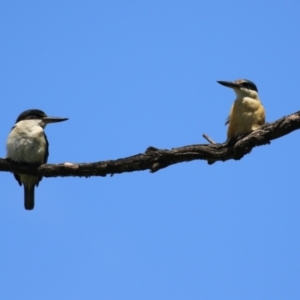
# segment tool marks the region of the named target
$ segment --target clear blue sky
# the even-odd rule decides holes
[[[50,143],[49,163],[90,162],[120,158],[144,152],[147,147],[169,148],[206,142],[201,136],[204,132],[220,143],[226,140],[225,120],[235,95],[231,90],[217,84],[216,80],[250,79],[257,85],[270,122],[300,109],[300,59],[300,5],[299,1],[134,1],[12,1],[2,1],[0,13],[1,139],[3,147],[0,156],[4,158],[6,138],[19,113],[30,108],[39,108],[52,116],[69,117],[69,121],[48,126],[46,130]],[[151,175],[148,171],[122,174],[104,178],[44,178],[36,190],[36,207],[31,213],[23,209],[23,190],[9,173],[1,173],[1,202],[0,299],[129,299],[206,299],[300,299],[300,263],[299,132],[295,132],[263,147],[256,148],[240,161],[230,161],[209,166],[203,161],[194,161],[169,167]]]

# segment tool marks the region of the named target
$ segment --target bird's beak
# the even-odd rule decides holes
[[[233,88],[240,88],[240,87],[237,83],[228,81],[217,81],[218,83],[222,85],[227,87],[235,89]]]
[[[46,124],[60,122],[68,120],[68,118],[52,117],[47,117],[49,116],[43,118],[43,122]]]

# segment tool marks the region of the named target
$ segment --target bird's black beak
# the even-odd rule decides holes
[[[47,117],[49,116],[43,118],[43,122],[46,124],[60,122],[68,120],[68,118],[52,117]]]
[[[218,83],[224,86],[231,88],[240,88],[240,87],[237,83],[228,81],[217,81]]]

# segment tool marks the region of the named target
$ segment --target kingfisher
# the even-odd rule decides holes
[[[237,137],[240,135],[244,135],[249,133],[257,129],[265,123],[265,110],[260,100],[257,87],[252,81],[244,79],[239,79],[232,82],[230,81],[216,81],[222,85],[233,89],[236,95],[236,98],[231,108],[228,119],[226,121],[225,125],[228,124],[227,137],[229,139]]]
[[[69,118],[51,117],[47,116],[44,112],[38,109],[30,109],[21,113],[18,117],[8,136],[6,144],[7,152],[6,158],[16,162],[21,162],[39,164],[46,163],[49,155],[49,144],[44,130],[47,124],[65,121]],[[26,210],[32,210],[34,207],[34,189],[42,179],[42,176],[35,176],[26,174],[14,173],[14,176],[21,187],[22,183],[24,187],[24,205]]]

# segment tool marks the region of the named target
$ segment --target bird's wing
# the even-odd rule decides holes
[[[20,177],[17,173],[13,173],[15,178],[19,184],[21,187],[22,185],[22,181],[21,183]]]
[[[44,136],[46,143],[46,149],[44,159],[44,161],[42,162],[47,163],[48,158],[49,154],[49,145],[46,134],[45,133],[44,131]]]
[[[229,115],[226,119],[225,123],[225,127],[228,123],[229,125],[230,120],[230,116]]]

